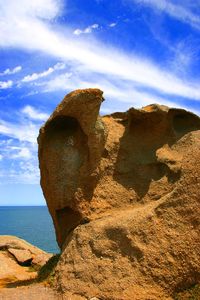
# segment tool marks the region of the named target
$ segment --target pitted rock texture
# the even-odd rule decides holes
[[[52,254],[47,253],[40,249],[21,239],[14,236],[10,236],[2,235],[0,238],[0,288],[14,284],[32,280],[36,278],[37,274],[36,269],[39,270],[52,256]],[[30,272],[30,266],[34,268],[35,271]]]
[[[41,128],[38,140],[39,144],[39,156],[41,175],[41,185],[51,214],[53,219],[56,230],[57,239],[60,246],[64,243],[65,239],[69,232],[77,226],[85,217],[90,215],[90,209],[89,205],[92,199],[94,189],[99,179],[99,163],[105,146],[106,134],[104,123],[98,115],[103,93],[99,90],[78,90],[67,95],[51,116],[43,128]]]
[[[84,299],[95,297],[102,299],[172,299],[173,293],[179,289],[193,285],[200,279],[199,253],[200,245],[199,231],[200,173],[200,119],[195,115],[182,109],[173,109],[158,105],[150,105],[139,110],[132,108],[124,113],[115,113],[109,116],[99,117],[98,112],[103,99],[101,90],[89,89],[75,91],[66,96],[47,122],[41,129],[39,137],[39,155],[41,174],[41,183],[46,200],[55,225],[58,242],[63,251],[57,270],[57,286],[72,298],[78,295]]]

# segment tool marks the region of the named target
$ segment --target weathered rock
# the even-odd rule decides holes
[[[19,250],[28,250],[33,256],[43,254],[47,253],[46,252],[29,243],[26,241],[15,236],[5,235],[0,235],[0,250],[18,249]]]
[[[20,265],[11,257],[10,256],[7,251],[0,251],[0,288],[4,287],[10,284],[22,282],[27,281],[29,281],[36,278],[37,276],[37,272],[30,272],[29,268],[28,267],[24,267]],[[1,295],[0,298],[1,300]]]
[[[29,266],[33,266],[39,268],[42,266],[51,258],[52,254],[47,253],[40,249],[32,245],[25,241],[14,236],[0,236],[0,287],[5,286],[12,283],[17,282],[25,281],[33,279],[37,277],[37,272],[30,272]]]
[[[20,265],[31,265],[31,263],[33,259],[33,257],[30,251],[29,250],[25,250],[9,248],[8,251],[11,255],[12,254]]]
[[[22,286],[15,288],[1,288],[0,291],[0,300],[69,300],[71,299],[66,299],[61,295],[57,294],[54,290],[41,284],[35,284],[35,283],[30,285]]]
[[[32,265],[37,266],[39,268],[45,265],[53,255],[54,254],[44,253],[42,254],[36,255],[32,260]]]
[[[57,286],[72,298],[79,295],[84,299],[95,297],[102,299],[170,299],[175,290],[195,284],[200,279],[199,252],[200,244],[199,231],[200,167],[199,163],[200,151],[200,118],[182,109],[173,109],[158,105],[151,105],[139,110],[132,108],[127,113],[117,113],[100,118],[98,112],[102,99],[102,91],[89,89],[74,92],[66,96],[41,130],[39,138],[39,154],[41,174],[41,183],[46,200],[56,228],[57,239],[63,251],[57,270]]]
[[[102,153],[104,149],[106,135],[104,125],[101,119],[98,115],[100,106],[103,98],[101,90],[82,90],[76,91],[67,95],[46,123],[44,127],[41,128],[38,140],[39,144],[39,157],[41,173],[41,183],[45,197],[48,201],[48,207],[54,222],[58,243],[61,246],[69,232],[77,226],[85,216],[89,215],[89,209],[88,205],[92,198],[94,188],[98,180],[99,173],[97,172]]]

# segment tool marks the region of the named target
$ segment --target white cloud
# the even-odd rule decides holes
[[[36,144],[37,140],[38,130],[39,128],[34,123],[30,123],[26,122],[25,124],[21,123],[13,123],[0,120],[0,134],[6,135],[7,136],[11,138],[17,139],[20,141],[24,141]]]
[[[9,75],[15,74],[21,71],[22,69],[22,67],[20,66],[18,66],[12,69],[8,68],[2,72],[1,71],[0,76]]]
[[[6,2],[2,0],[0,1],[1,9],[1,15],[10,16],[10,12],[15,18],[15,16],[19,17],[19,19],[15,21],[20,21],[20,18],[22,18],[26,17],[31,19],[32,18],[36,18],[36,17],[42,20],[50,20],[54,18],[58,15],[61,10],[62,4],[61,6],[61,1],[57,0],[33,0],[35,1],[20,0],[20,4],[15,0],[7,0]]]
[[[0,162],[3,158],[3,155],[0,154]]]
[[[61,90],[64,90],[72,88],[73,90],[75,83],[76,85],[75,80],[73,85],[69,79],[70,79],[72,75],[72,73],[66,73],[56,76],[52,79],[48,81],[42,83],[39,85],[43,87],[43,91],[46,92]]]
[[[12,159],[13,163],[11,161],[7,161],[8,168],[0,170],[0,184],[8,184],[12,183],[17,184],[38,184],[40,179],[40,177],[38,165],[37,160],[33,158],[30,159],[22,157],[17,157],[19,158]]]
[[[28,160],[26,161],[21,161],[19,165],[20,169],[20,172],[15,176],[15,180],[14,182],[33,184],[38,184],[40,179],[40,175],[38,165],[39,164],[35,161]]]
[[[98,28],[100,26],[98,24],[95,24],[91,25],[82,30],[80,29],[73,30],[75,31],[73,32],[75,35],[86,34],[91,33],[93,30]]]
[[[22,82],[27,82],[34,81],[47,76],[58,70],[62,70],[67,66],[63,63],[58,63],[56,64],[52,67],[51,67],[44,71],[39,73],[34,73],[30,75],[25,76],[21,81]]]
[[[149,104],[156,103],[162,104],[171,107],[180,107],[180,104],[177,104],[175,100],[169,100],[164,97],[156,95],[152,92],[145,91],[141,91],[129,81],[117,80],[113,82],[105,78],[103,79],[98,77],[94,75],[92,80],[83,80],[84,74],[78,73],[80,74],[65,73],[67,74],[62,74],[55,77],[49,81],[43,82],[43,92],[62,91],[70,91],[75,89],[94,88],[99,88],[104,91],[104,95],[105,99],[112,99],[115,104],[110,108],[104,107],[104,104],[107,105],[107,101],[103,102],[101,109],[101,113],[108,112],[113,112],[117,110],[121,110],[122,104],[123,102],[123,111],[133,106],[134,107],[140,108],[141,106],[145,106]],[[184,104],[181,106],[187,110],[191,110],[187,105]],[[200,109],[195,111],[193,108],[193,112],[200,115]]]
[[[34,81],[40,78],[48,76],[49,74],[53,73],[53,68],[50,67],[49,69],[43,72],[39,73],[34,73],[30,75],[25,76],[21,81],[23,82],[27,82]]]
[[[30,184],[35,183],[39,183],[39,172],[37,154],[37,138],[39,131],[39,129],[43,122],[43,119],[49,116],[37,110],[30,106],[27,106],[21,111],[13,113],[13,118],[15,122],[0,120],[0,135],[2,135],[0,141],[0,161],[2,157],[6,163],[6,167],[0,171],[1,183],[28,183]]]
[[[110,22],[109,27],[114,27],[118,24],[115,22],[111,23]]]
[[[181,1],[180,4],[174,4],[172,1],[168,0],[132,0],[132,1],[149,6],[160,11],[165,13],[174,18],[182,22],[187,23],[199,30],[200,30],[200,15],[196,14],[191,11],[190,7],[187,6],[187,2],[185,1]],[[196,4],[194,3],[199,10],[199,4],[197,1]],[[178,2],[180,1],[175,1]]]
[[[29,117],[29,118],[33,120],[46,121],[48,119],[49,115],[45,113],[40,112],[33,107],[29,105],[25,106],[22,110],[22,114],[23,113]]]
[[[28,142],[26,138],[22,140],[24,141],[18,139],[18,132],[24,128],[20,128],[17,133],[12,133],[8,130],[6,130],[7,139],[3,140],[1,139],[0,143],[1,145],[0,151],[0,155],[3,159],[4,163],[6,166],[0,170],[1,183],[39,183],[39,172],[37,158],[37,143]],[[13,128],[12,124],[7,123],[7,127]],[[14,137],[12,140],[8,137],[12,135]],[[16,124],[16,128],[20,125]]]
[[[92,77],[93,72],[97,72],[103,76],[108,76],[113,79],[128,80],[143,87],[149,87],[165,94],[172,95],[181,96],[192,99],[200,100],[200,86],[198,81],[194,82],[189,79],[179,78],[171,72],[162,68],[146,59],[135,54],[126,54],[99,42],[95,41],[87,43],[82,40],[73,40],[71,35],[66,28],[64,36],[60,30],[53,30],[44,18],[41,18],[43,8],[48,6],[48,2],[50,2],[50,6],[55,8],[54,14],[52,9],[48,15],[50,20],[51,13],[55,17],[58,12],[57,1],[49,0],[43,0],[39,1],[34,4],[34,10],[30,13],[30,2],[25,1],[23,4],[27,7],[21,11],[19,9],[13,10],[14,0],[9,0],[5,2],[0,0],[0,6],[4,8],[1,13],[0,28],[1,26],[0,37],[0,46],[3,47],[7,46],[25,49],[31,51],[38,50],[66,61],[70,64],[71,68],[83,69]],[[6,22],[9,18],[10,22]],[[40,13],[38,17],[38,10]]]
[[[0,81],[0,89],[7,89],[12,87],[13,83],[13,81],[9,80],[7,81]]]
[[[39,111],[29,105],[28,105],[24,107],[20,113],[16,114],[16,122],[10,122],[2,120],[0,120],[0,134],[2,134],[8,137],[12,144],[13,139],[15,139],[21,142],[22,143],[28,143],[34,145],[38,144],[37,143],[37,137],[39,132],[39,128],[42,124],[45,119],[49,118],[47,114]],[[28,119],[24,119],[24,115],[28,117]]]
[[[12,139],[13,138],[9,139],[9,133],[6,138],[0,140],[0,144],[1,146],[0,151],[0,155],[2,156],[7,167],[1,170],[0,175],[1,179],[1,183],[8,183],[12,182],[19,183],[28,183],[39,182],[39,174],[37,158],[37,144],[31,143],[25,140],[21,141],[16,138]]]
[[[12,158],[16,159],[14,158],[30,159],[32,156],[31,152],[27,147],[23,147],[18,149],[20,150],[15,154],[13,154],[13,156],[10,157]]]
[[[39,94],[39,91],[34,90],[32,91],[28,92],[30,93],[25,94],[20,97],[21,99],[32,96]]]

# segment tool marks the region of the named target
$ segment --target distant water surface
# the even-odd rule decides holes
[[[0,235],[14,235],[20,238],[24,239],[30,243],[48,252],[54,253],[58,253],[59,249],[56,242],[56,239],[53,225],[52,220],[49,214],[47,207],[43,206],[0,206]]]

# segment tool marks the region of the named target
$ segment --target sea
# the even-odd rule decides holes
[[[50,215],[46,206],[0,206],[0,235],[13,235],[23,239],[47,252],[52,253],[59,253],[59,249],[56,240],[54,228],[52,220]]]

